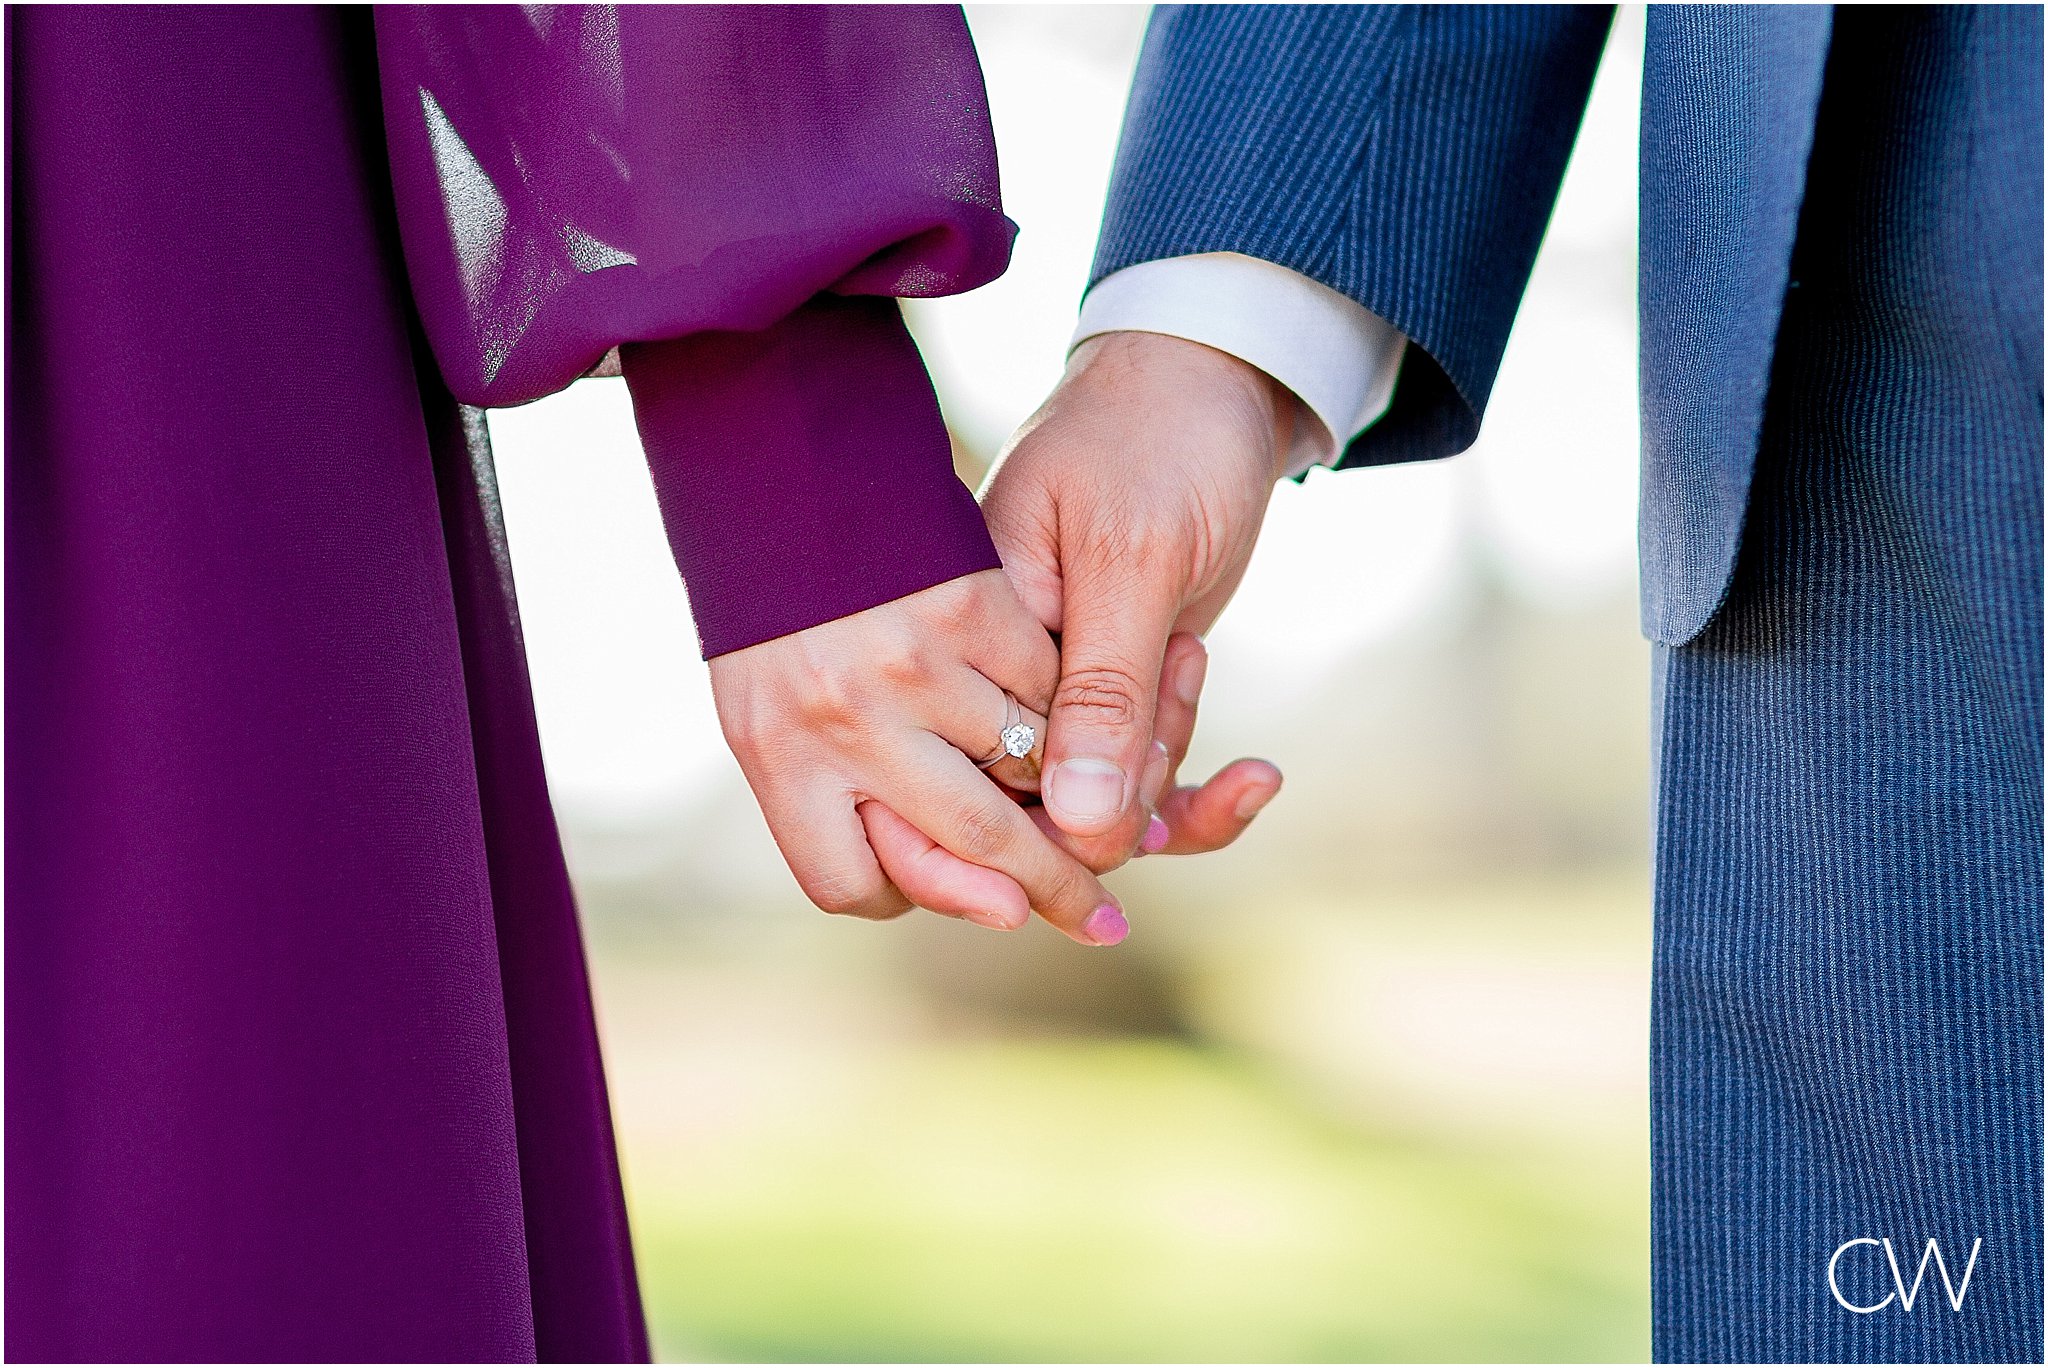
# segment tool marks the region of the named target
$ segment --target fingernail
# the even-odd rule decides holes
[[[1140,786],[1140,798],[1147,808],[1157,808],[1165,784],[1171,756],[1163,742],[1154,741]]]
[[[1102,946],[1112,946],[1121,942],[1128,936],[1129,928],[1127,920],[1121,911],[1111,904],[1105,904],[1092,912],[1084,922],[1082,928],[1095,944]]]
[[[1249,821],[1263,809],[1276,794],[1277,790],[1254,789],[1241,798],[1235,808],[1235,815],[1239,821]]]
[[[1155,854],[1163,850],[1170,841],[1171,835],[1168,825],[1158,816],[1154,815],[1150,820],[1145,834],[1140,843],[1141,850],[1147,854]]]
[[[966,919],[978,925],[993,929],[1005,931],[1014,931],[1020,929],[1029,918],[1028,910],[1020,917],[1013,913],[976,909],[965,913]]]
[[[1118,766],[1105,761],[1084,758],[1065,760],[1055,767],[1046,788],[1046,801],[1068,817],[1088,820],[1116,815],[1123,810],[1126,799],[1124,773]]]
[[[1208,661],[1205,652],[1199,652],[1180,661],[1173,678],[1175,693],[1182,703],[1192,708],[1197,705],[1204,680]]]

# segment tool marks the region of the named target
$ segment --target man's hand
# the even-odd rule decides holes
[[[1085,863],[1100,872],[1123,862],[1138,847],[1192,852],[1229,843],[1279,788],[1279,773],[1261,761],[1239,761],[1198,789],[1172,790],[1206,661],[1198,643],[1173,635],[1206,631],[1241,580],[1291,440],[1298,400],[1264,373],[1220,351],[1166,335],[1121,331],[1092,338],[1075,350],[1059,387],[1013,440],[983,496],[984,511],[1008,573],[1028,609],[1060,639],[1060,679],[1051,710],[1042,793],[1047,813]],[[1177,745],[1155,746],[1154,735],[1176,738]]]

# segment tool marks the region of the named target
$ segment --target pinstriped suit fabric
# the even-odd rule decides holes
[[[1735,561],[1807,166],[1814,112],[1826,61],[1831,5],[1724,6],[1659,4],[1648,12],[1643,83],[1639,284],[1643,450],[1641,547],[1644,631],[1652,640],[1678,644],[1696,634],[1719,605]]]
[[[1728,603],[1697,639],[1663,657],[1660,751],[1654,1085],[1656,1335],[1660,1356],[1685,1360],[2040,1361],[2041,1355],[2041,163],[2039,11],[1897,9],[1838,14],[1743,550]],[[1826,1291],[1822,1269],[1842,1241],[1891,1237],[1907,1288],[1932,1238],[1959,1282],[1975,1239],[1984,1241],[1961,1313],[1953,1310],[1933,1268],[1913,1311],[1845,1312]],[[1897,1289],[1883,1253],[1866,1245],[1846,1254],[1836,1270],[1849,1301],[1872,1306]],[[1995,86],[2010,102],[1954,98]]]
[[[1655,1351],[1663,1361],[2041,1361],[2041,1333],[2041,11],[2031,8],[1703,7],[1652,11],[1644,93],[1645,624],[1658,648],[1656,1009],[1653,1047]],[[1389,418],[1346,453],[1350,465],[1447,455],[1470,442],[1584,101],[1607,15],[1577,8],[1162,8],[1146,39],[1095,271],[1188,252],[1235,250],[1300,269],[1387,317],[1415,339]],[[1914,1305],[1860,1315],[1837,1304],[1825,1281],[1829,1255],[1854,1237],[1893,1240],[1908,1288],[1930,1237],[1960,1280],[1973,1240],[1985,1241],[1961,1310],[1952,1309],[1931,1267]],[[1876,1304],[1893,1285],[1882,1255],[1855,1245],[1837,1268],[1850,1301]]]
[[[1346,465],[1444,457],[1472,442],[1589,88],[1611,12],[1600,6],[1277,6],[1161,7],[1140,62],[1095,268],[1096,278],[1137,261],[1204,250],[1238,250],[1276,261],[1333,286],[1396,324],[1412,341],[1388,415],[1349,446]],[[1645,305],[1644,626],[1651,639],[1679,643],[1697,632],[1718,604],[1734,561],[1826,40],[1828,6],[1662,6],[1652,12],[1644,88],[1642,297]]]
[[[1413,340],[1391,408],[1345,455],[1349,465],[1427,459],[1462,450],[1473,441],[1587,95],[1611,14],[1606,7],[1485,8],[1480,22],[1447,23],[1428,6],[1163,7],[1150,29],[1126,123],[1094,271],[1095,279],[1140,260],[1206,251],[1240,251],[1290,267],[1336,288],[1387,319]],[[1526,111],[1531,117],[1502,120],[1500,109]]]

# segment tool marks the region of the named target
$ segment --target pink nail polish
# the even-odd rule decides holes
[[[1106,904],[1092,912],[1083,924],[1082,929],[1097,945],[1110,946],[1120,943],[1127,937],[1129,930],[1127,919],[1114,905]]]
[[[1160,817],[1153,814],[1140,844],[1140,849],[1147,854],[1155,854],[1164,849],[1171,839],[1170,829]]]

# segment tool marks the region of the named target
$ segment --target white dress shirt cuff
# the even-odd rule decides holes
[[[1103,278],[1086,295],[1070,349],[1091,336],[1114,331],[1144,331],[1179,337],[1221,350],[1267,373],[1301,399],[1310,421],[1297,422],[1288,473],[1334,463],[1348,443],[1385,414],[1407,342],[1398,330],[1348,297],[1297,272],[1261,259],[1234,253],[1207,253],[1140,262]]]

